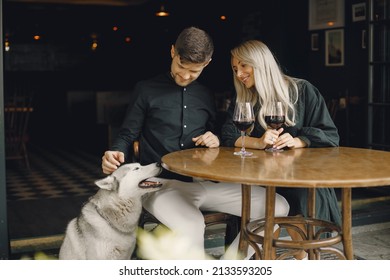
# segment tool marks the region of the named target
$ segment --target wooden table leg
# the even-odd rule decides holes
[[[241,222],[240,236],[239,245],[239,253],[243,256],[245,257],[247,253],[248,249],[248,242],[246,236],[246,231],[245,233],[246,226],[249,222],[250,218],[251,198],[251,185],[243,184],[242,185],[242,201]]]
[[[316,205],[315,198],[316,198],[315,193],[316,192],[315,188],[308,188],[307,191],[308,191],[307,204],[307,214],[309,218],[315,218],[315,209],[316,211],[315,203]]]
[[[272,252],[273,235],[274,227],[275,204],[276,189],[274,186],[267,186],[266,189],[265,221],[264,232],[263,255],[263,259],[266,260],[271,260],[273,255]]]
[[[316,204],[315,198],[316,200],[316,192],[315,188],[308,188],[307,191],[307,212],[308,218],[315,218],[316,213],[315,212],[316,208],[315,204]],[[310,241],[314,239],[314,226],[310,224],[306,226],[307,233],[307,237]],[[314,259],[314,252],[313,250],[309,250],[308,252],[310,260]]]
[[[342,188],[342,233],[344,252],[346,259],[350,260],[354,259],[352,239],[352,234],[351,230],[352,228],[352,212],[351,205],[352,189],[350,188]]]

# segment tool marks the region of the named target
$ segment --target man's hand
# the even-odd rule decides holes
[[[195,146],[200,146],[198,145],[205,146],[210,148],[214,148],[219,147],[220,143],[219,138],[211,132],[209,131],[206,132],[206,133],[197,137],[192,138],[192,141],[195,142]]]
[[[102,169],[103,173],[108,174],[110,174],[116,170],[124,161],[124,154],[123,152],[115,151],[106,151],[103,156],[102,159]]]

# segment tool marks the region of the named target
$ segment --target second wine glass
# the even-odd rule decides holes
[[[251,127],[255,120],[254,113],[252,106],[250,102],[237,102],[234,111],[233,118],[233,122],[235,125],[241,132],[242,143],[242,147],[240,151],[234,153],[235,155],[239,155],[243,157],[250,156],[254,154],[245,150],[245,139],[246,131]]]
[[[265,118],[265,122],[272,128],[276,130],[280,128],[285,122],[285,115],[282,104],[281,102],[274,102],[268,109],[266,112]],[[265,151],[270,152],[282,152],[283,150],[284,149],[279,149],[272,147],[265,149]]]

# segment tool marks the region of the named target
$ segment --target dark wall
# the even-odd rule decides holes
[[[345,54],[343,66],[325,66],[325,32],[332,29],[308,30],[308,1],[283,1],[283,26],[281,30],[282,42],[280,59],[285,71],[290,75],[305,78],[317,86],[326,100],[335,99],[345,99],[347,106],[338,110],[335,121],[341,137],[341,145],[364,147],[365,143],[366,109],[368,82],[368,49],[362,47],[362,31],[367,29],[367,21],[352,21],[352,4],[366,2],[359,0],[345,0],[345,26],[340,28],[344,30],[344,50]],[[314,32],[318,34],[318,50],[311,50],[311,36]]]
[[[366,108],[368,84],[368,49],[362,47],[362,31],[367,29],[367,25],[366,21],[352,21],[352,4],[365,2],[358,0],[345,0],[345,25],[342,29],[344,30],[344,50],[345,54],[343,66],[325,66],[325,33],[327,29],[310,31],[306,40],[306,44],[309,55],[307,73],[307,77],[319,88],[326,99],[345,99],[347,106],[338,110],[335,121],[338,127],[341,138],[341,145],[364,147],[365,143],[366,113]],[[308,48],[310,45],[310,35],[317,32],[319,36],[319,51],[312,51]]]

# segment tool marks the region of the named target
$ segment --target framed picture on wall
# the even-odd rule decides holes
[[[358,21],[362,21],[366,19],[366,3],[360,3],[352,5],[352,21],[354,22]]]
[[[325,29],[329,28],[344,27],[344,0],[309,0],[309,22],[308,29],[311,30]]]
[[[334,30],[327,30],[325,33],[325,65],[328,66],[343,66],[344,64],[344,30],[342,29],[336,29]]]
[[[318,33],[315,33],[311,34],[311,50],[314,51],[318,51],[319,49],[319,37]]]

